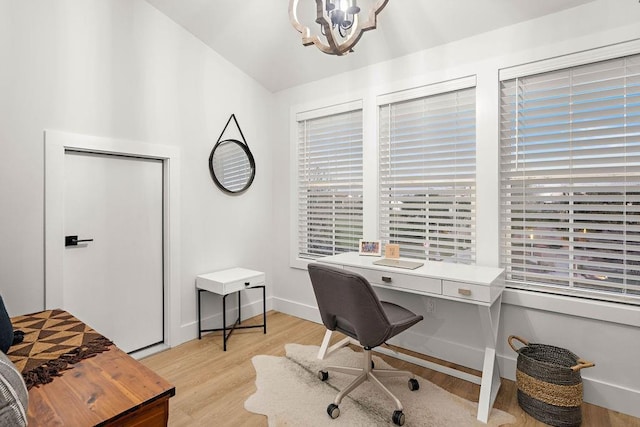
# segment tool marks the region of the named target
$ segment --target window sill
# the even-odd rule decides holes
[[[290,261],[290,267],[296,269],[307,270],[307,268],[308,264],[314,262],[313,260],[300,258],[292,258]]]
[[[640,307],[626,304],[601,301],[570,297],[540,292],[529,291],[516,289],[504,289],[502,303],[521,307],[553,312],[609,322],[638,327],[640,327]]]
[[[515,306],[592,319],[636,327],[640,327],[640,307],[626,304],[572,297],[548,293],[515,289],[505,289],[502,298],[502,303]],[[311,259],[295,258],[290,261],[290,267],[296,269],[307,270],[308,263],[315,262]]]

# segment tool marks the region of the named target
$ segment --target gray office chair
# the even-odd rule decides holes
[[[392,369],[375,369],[371,357],[371,350],[384,343],[390,338],[402,332],[422,320],[423,317],[395,304],[379,300],[369,282],[363,276],[344,270],[319,264],[309,264],[308,269],[323,323],[331,331],[338,331],[358,341],[364,350],[364,359],[363,368],[338,367],[330,366],[317,374],[322,381],[328,379],[328,370],[357,376],[354,380],[337,395],[333,403],[328,406],[327,412],[333,420],[340,415],[339,405],[345,396],[365,381],[370,381],[381,389],[394,401],[396,408],[391,418],[395,424],[402,426],[405,420],[402,404],[377,378],[397,376],[409,376],[409,389],[414,391],[419,389],[419,383],[411,372]]]

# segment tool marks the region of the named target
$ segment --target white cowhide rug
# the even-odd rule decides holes
[[[338,391],[352,380],[352,376],[331,372],[326,382],[319,381],[317,371],[328,365],[361,366],[363,355],[347,347],[341,348],[323,360],[317,360],[318,347],[295,344],[286,344],[286,357],[260,355],[252,358],[256,373],[256,392],[245,401],[245,408],[251,412],[267,415],[269,426],[325,426],[329,427],[350,426],[394,426],[391,417],[395,408],[391,400],[369,382],[364,383],[345,398],[340,405],[340,417],[331,420],[326,411],[327,406],[332,403]],[[432,427],[447,426],[486,426],[476,420],[477,404],[459,397],[419,377],[420,389],[412,392],[407,385],[407,377],[382,379],[384,383],[402,402],[406,419],[405,426],[428,426]],[[488,426],[501,426],[517,422],[515,417],[503,411],[493,408],[490,414]],[[374,355],[375,366],[383,369],[390,366]]]

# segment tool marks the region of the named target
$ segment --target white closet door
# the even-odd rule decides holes
[[[66,151],[65,155],[64,224],[65,236],[77,236],[78,240],[94,239],[65,247],[63,274],[63,308],[111,340],[124,351],[129,353],[164,341],[163,315],[163,161],[112,155]]]

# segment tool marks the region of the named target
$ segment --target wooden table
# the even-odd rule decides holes
[[[50,383],[32,388],[29,392],[28,423],[30,427],[44,426],[166,426],[168,421],[169,399],[175,395],[175,387],[146,367],[113,345],[110,350],[79,362]]]

